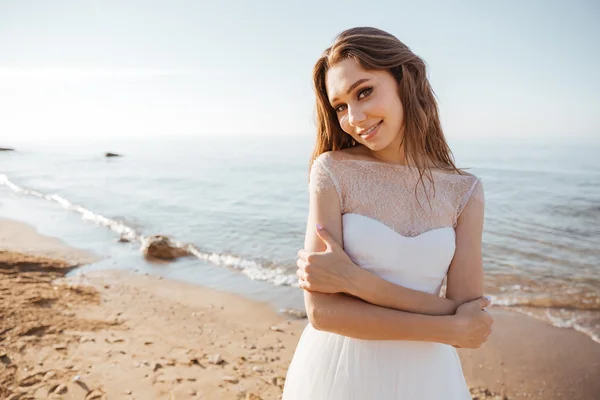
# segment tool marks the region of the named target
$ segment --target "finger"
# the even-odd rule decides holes
[[[303,270],[299,269],[298,269],[296,273],[296,274],[298,277],[300,279],[306,282],[308,282],[308,276]]]
[[[490,326],[492,325],[494,321],[493,319],[487,311],[483,310],[485,313],[486,319],[486,323]]]
[[[299,287],[304,290],[307,290],[306,286],[307,286],[306,282],[301,279],[299,279],[298,282]]]
[[[300,280],[299,283],[300,288],[304,290],[310,291],[310,284],[307,282],[303,280]]]
[[[330,250],[334,248],[339,245],[336,241],[326,229],[317,224],[317,234]]]
[[[479,305],[481,309],[482,309],[490,305],[491,303],[491,298],[488,296],[484,296],[479,299],[478,300]]]
[[[304,249],[302,249],[297,252],[298,258],[305,259],[312,252],[305,251]]]

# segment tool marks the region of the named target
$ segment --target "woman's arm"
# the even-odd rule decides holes
[[[473,192],[458,218],[456,226],[456,247],[455,254],[448,271],[446,297],[460,304],[470,301],[483,295],[483,286],[484,278],[482,256],[482,239],[484,216],[484,210],[483,189],[481,183],[477,182]]]
[[[458,306],[462,304],[456,302],[451,299],[397,285],[382,278],[375,274],[361,268],[358,272],[349,289],[348,293],[354,296],[362,299],[370,303],[399,310],[428,315],[454,315]]]
[[[404,340],[436,342],[458,346],[461,339],[461,333],[467,328],[452,316],[430,316],[399,311],[373,305],[358,299],[342,294],[329,294],[305,291],[305,302],[310,322],[315,329],[335,333],[354,338],[366,340]]]
[[[375,305],[415,313],[430,315],[453,315],[459,305],[452,300],[428,293],[404,287],[388,281],[362,268],[353,262],[344,251],[342,247],[325,228],[317,230],[317,235],[327,247],[326,251],[320,253],[303,251],[299,252],[299,275],[302,279],[301,286],[312,291],[331,293],[346,293]]]
[[[487,315],[480,310],[488,304],[483,300],[467,304],[460,316],[433,316],[414,314],[376,306],[342,294],[333,294],[313,292],[305,290],[305,305],[310,322],[317,329],[336,333],[354,338],[376,340],[411,340],[430,341],[466,347],[477,347],[484,342],[488,334]],[[337,193],[333,187],[311,194],[309,214],[304,248],[315,253],[326,250],[326,244],[318,237],[315,227],[317,222],[327,229],[335,241],[342,244],[342,217]]]

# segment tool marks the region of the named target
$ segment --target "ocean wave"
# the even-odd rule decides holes
[[[574,314],[570,316],[553,316],[549,309],[544,310],[542,314],[533,312],[526,308],[516,307],[513,309],[520,313],[539,320],[549,323],[554,326],[562,328],[572,329],[582,333],[595,342],[600,344],[600,333],[595,325],[585,322],[585,320],[581,314]]]
[[[290,286],[297,285],[297,276],[286,273],[288,268],[280,267],[267,267],[256,261],[249,260],[233,255],[213,253],[203,252],[193,246],[189,246],[188,250],[198,258],[219,266],[224,266],[236,269],[240,271],[251,279],[271,282],[277,285],[286,285]]]
[[[589,311],[600,311],[600,297],[593,293],[588,293],[579,296],[573,295],[562,297],[552,294],[534,294],[522,295],[513,293],[509,295],[491,295],[493,305],[498,305],[506,307],[526,307],[550,309],[584,310]]]
[[[2,184],[8,187],[16,193],[35,197],[57,203],[67,210],[76,212],[80,214],[84,220],[87,220],[101,226],[106,227],[131,241],[137,239],[141,236],[132,228],[121,221],[115,220],[94,212],[83,207],[72,203],[60,195],[54,194],[45,194],[34,190],[23,188],[10,181],[6,175],[0,173],[0,185]]]
[[[261,263],[231,254],[221,254],[203,251],[193,245],[175,241],[175,246],[187,250],[199,259],[217,265],[232,268],[237,270],[254,280],[266,281],[278,285],[287,285],[292,286],[297,285],[297,277],[288,273],[286,268],[275,266],[267,267]],[[53,202],[58,204],[67,210],[79,213],[84,220],[109,229],[119,235],[122,240],[129,242],[136,241],[142,244],[152,235],[144,235],[122,221],[109,218],[73,203],[58,194],[46,194],[19,186],[13,182],[4,174],[0,174],[0,185],[6,186],[16,193],[31,196]]]

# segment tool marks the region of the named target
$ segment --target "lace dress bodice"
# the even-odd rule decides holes
[[[465,173],[461,175],[450,171],[432,170],[433,185],[425,175],[420,183],[418,169],[413,167],[352,158],[347,154],[339,151],[322,153],[313,163],[310,175],[309,190],[313,193],[335,188],[339,198],[342,214],[357,214],[377,220],[404,237],[414,237],[435,229],[456,226],[458,218],[468,201],[484,201],[482,184],[478,178],[470,174]]]
[[[353,262],[360,267],[392,283],[411,289],[438,295],[456,252],[458,242],[455,227],[463,210],[469,209],[473,202],[483,201],[483,190],[480,181],[474,175],[445,171],[432,171],[433,185],[425,176],[423,188],[417,168],[352,158],[345,150],[321,154],[313,163],[310,176],[311,212],[319,211],[319,199],[340,199],[343,248]],[[286,377],[283,400],[317,400],[410,399],[431,400],[435,399],[468,400],[471,396],[462,372],[459,357],[454,347],[436,342],[401,340],[364,340],[316,329],[309,323],[303,332]],[[325,209],[334,209],[331,204],[325,203]]]

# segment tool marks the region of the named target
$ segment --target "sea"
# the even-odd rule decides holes
[[[96,140],[81,144],[71,143],[19,144],[14,152],[0,152],[0,216],[30,223],[42,233],[61,238],[65,243],[97,253],[102,260],[84,267],[78,272],[96,269],[131,269],[228,291],[271,303],[279,309],[303,309],[302,294],[295,275],[296,253],[303,245],[308,207],[308,169],[314,138],[310,136],[262,136],[232,135],[215,137],[210,135]],[[458,165],[481,178],[486,195],[483,246],[486,294],[492,295],[494,305],[518,311],[560,327],[576,329],[600,344],[600,140],[564,138],[560,140],[532,139],[458,139],[450,142]],[[166,235],[180,245],[192,248],[194,256],[165,264],[148,263],[139,252],[142,240],[156,234]],[[123,157],[105,158],[105,152],[117,152]],[[118,241],[122,236],[131,240],[125,243]]]

